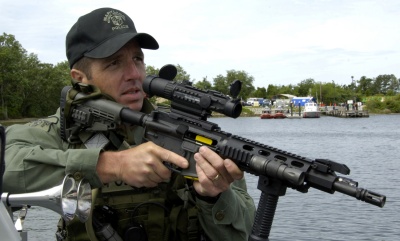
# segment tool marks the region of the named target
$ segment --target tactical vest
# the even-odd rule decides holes
[[[200,240],[201,229],[197,216],[198,212],[189,183],[181,175],[173,175],[170,183],[162,183],[154,188],[133,188],[121,183],[114,183],[93,191],[94,208],[92,211],[92,219],[83,224],[76,218],[67,226],[61,218],[59,225],[60,230],[66,230],[66,240],[97,240],[108,240],[99,235],[98,228],[93,220],[95,218],[97,223],[101,223],[100,228],[108,225],[119,234],[122,240],[186,240]],[[89,226],[92,222],[93,226]]]

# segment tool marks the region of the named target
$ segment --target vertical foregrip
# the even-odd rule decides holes
[[[260,198],[252,231],[252,233],[249,238],[250,241],[268,240],[277,205],[279,196],[268,194],[262,191]]]

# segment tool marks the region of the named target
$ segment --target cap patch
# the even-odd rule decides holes
[[[125,19],[125,15],[117,11],[112,10],[108,12],[107,12],[103,20],[108,23],[112,23],[114,26],[110,29],[114,30],[125,29],[129,28],[129,26],[125,24],[124,25]]]

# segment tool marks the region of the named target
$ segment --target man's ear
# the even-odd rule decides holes
[[[71,69],[70,74],[73,79],[79,82],[83,82],[83,80],[87,78],[85,74],[81,71],[76,69]]]

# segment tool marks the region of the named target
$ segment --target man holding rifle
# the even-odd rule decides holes
[[[94,188],[99,188],[99,193],[95,199],[94,215],[99,223],[109,221],[123,240],[162,240],[247,240],[253,223],[255,211],[254,203],[247,191],[243,173],[234,162],[228,159],[223,160],[218,154],[205,147],[201,147],[195,157],[198,180],[194,181],[188,180],[170,171],[162,162],[167,162],[182,168],[188,168],[188,161],[175,153],[149,142],[142,143],[143,127],[122,125],[116,133],[79,133],[80,143],[72,144],[65,141],[60,137],[60,109],[55,115],[23,125],[12,126],[7,129],[6,166],[4,185],[5,191],[16,193],[39,191],[58,185],[66,174],[72,174],[77,181],[85,177]],[[147,33],[137,33],[133,21],[121,11],[109,8],[101,8],[83,16],[73,25],[66,37],[66,52],[74,81],[98,87],[102,93],[133,110],[149,113],[154,109],[146,97],[141,86],[146,76],[143,49],[158,49],[158,42]],[[88,226],[78,221],[67,224],[60,219],[56,235],[58,240],[87,240],[92,237],[86,233]],[[105,237],[97,236],[99,240]],[[94,231],[98,231],[95,224]]]

